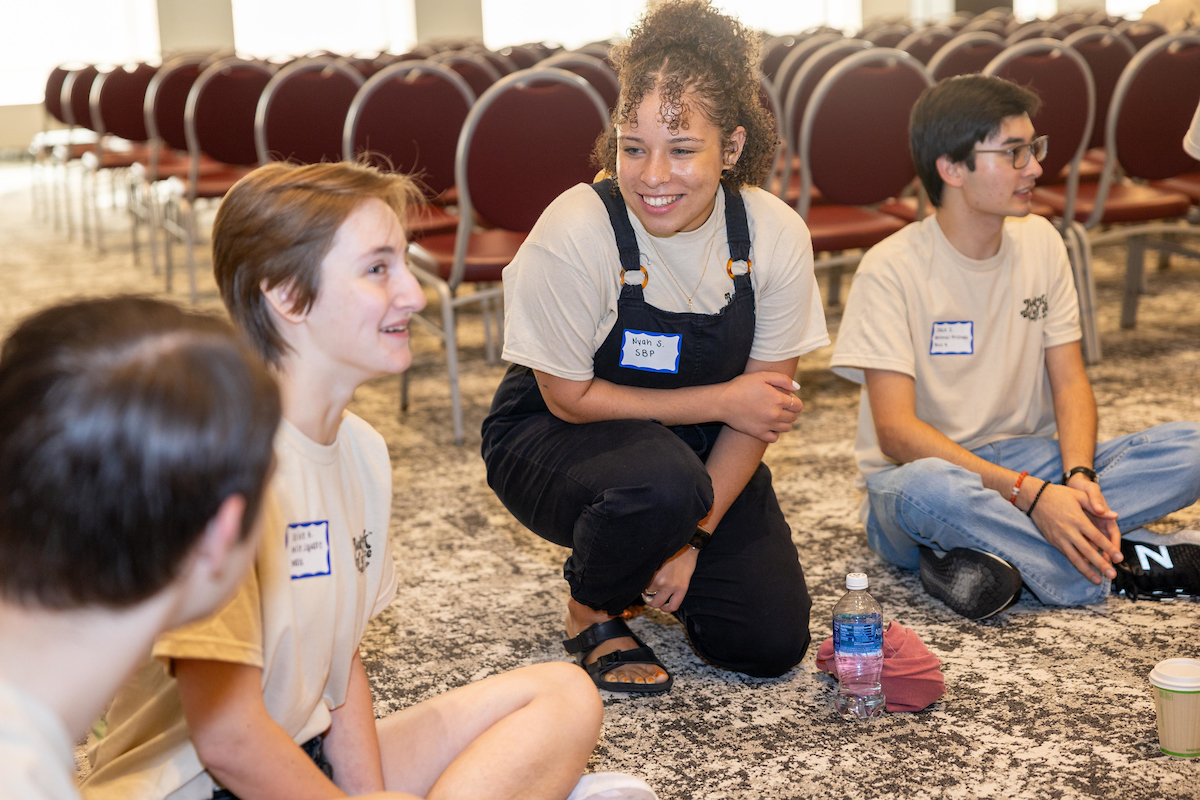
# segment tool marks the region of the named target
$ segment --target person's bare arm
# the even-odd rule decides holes
[[[881,449],[886,456],[902,464],[926,457],[937,457],[980,475],[983,485],[998,492],[1007,500],[1020,473],[991,463],[974,455],[915,416],[915,379],[905,374],[887,370],[868,369],[864,371],[874,424]],[[1033,512],[1032,520],[1046,539],[1063,553],[1079,571],[1094,583],[1100,583],[1101,575],[1116,576],[1111,563],[1121,559],[1119,546],[1099,530],[1089,517],[1090,502],[1085,492],[1053,484],[1046,487]],[[1017,508],[1027,512],[1042,487],[1043,481],[1030,477],[1023,482],[1017,500]]]
[[[711,510],[699,526],[710,532],[714,531],[729,508],[745,487],[757,468],[767,447],[766,442],[727,426],[721,430],[706,462],[706,468],[712,480],[714,499]],[[647,604],[671,612],[677,611],[686,594],[699,552],[686,545],[656,573],[647,589],[656,593],[648,598]],[[790,376],[795,373],[798,357],[778,362],[766,362],[749,359],[745,373],[763,372]],[[803,405],[798,397],[789,402],[797,414]]]
[[[217,661],[181,659],[173,662],[183,710],[199,758],[211,775],[227,789],[244,800],[321,800],[344,797],[345,793],[326,778],[307,755],[270,716],[263,700],[260,667]]]
[[[382,791],[385,787],[373,704],[368,679],[358,651],[356,650],[351,668],[346,700],[342,705],[332,711],[332,722],[324,742],[325,755],[334,769],[334,782],[352,797],[367,792]]]
[[[766,371],[749,371],[727,382],[709,385],[665,390],[623,386],[596,378],[584,381],[569,380],[534,370],[538,385],[549,410],[557,417],[573,424],[619,419],[652,419],[669,426],[719,421],[764,442],[775,442],[780,434],[789,430],[797,415],[798,407],[789,393],[796,386],[790,375]]]

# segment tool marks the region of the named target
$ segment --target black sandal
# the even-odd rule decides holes
[[[633,633],[623,619],[615,618],[604,622],[591,625],[574,638],[564,641],[563,645],[569,654],[575,655],[580,666],[586,670],[598,688],[614,692],[652,694],[666,693],[673,686],[673,678],[649,647]],[[626,683],[618,681],[607,682],[603,676],[615,669],[629,664],[646,664],[658,667],[668,674],[667,681],[660,683]],[[639,646],[630,650],[620,650],[601,656],[593,663],[586,663],[587,658],[595,648],[604,642],[623,637],[632,638]]]

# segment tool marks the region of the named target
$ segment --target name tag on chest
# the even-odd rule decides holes
[[[619,366],[646,371],[665,373],[678,373],[682,335],[657,333],[637,330],[625,329],[623,333],[623,341]]]
[[[944,321],[933,323],[929,354],[934,355],[968,355],[973,354],[973,321]]]
[[[328,521],[315,521],[288,525],[286,532],[286,543],[289,561],[290,575],[293,580],[331,574],[331,565]]]

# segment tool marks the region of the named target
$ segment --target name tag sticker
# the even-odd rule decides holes
[[[662,373],[678,373],[682,335],[676,334],[667,334],[625,329],[623,333],[623,342],[619,364],[622,367]]]
[[[286,532],[286,544],[289,557],[290,575],[293,580],[331,574],[331,569],[328,521],[315,521],[288,525]]]
[[[929,354],[934,355],[949,355],[953,354],[968,355],[973,354],[973,321],[945,321],[933,323]]]

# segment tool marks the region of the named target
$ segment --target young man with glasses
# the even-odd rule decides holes
[[[1102,601],[1111,590],[1133,597],[1200,596],[1200,531],[1161,536],[1141,529],[1142,525],[1195,502],[1200,494],[1200,424],[1172,422],[1097,445],[1095,400],[1081,358],[1077,298],[1063,240],[1049,221],[1032,213],[1032,191],[1049,143],[1030,122],[1040,103],[1035,94],[998,78],[973,75],[950,79],[928,89],[913,109],[910,133],[914,162],[936,213],[888,238],[865,254],[849,295],[832,361],[835,373],[864,385],[855,450],[866,491],[863,512],[869,546],[889,562],[917,569],[928,592],[968,619],[986,619],[1017,602],[1023,582],[1044,604],[1079,605]]]

